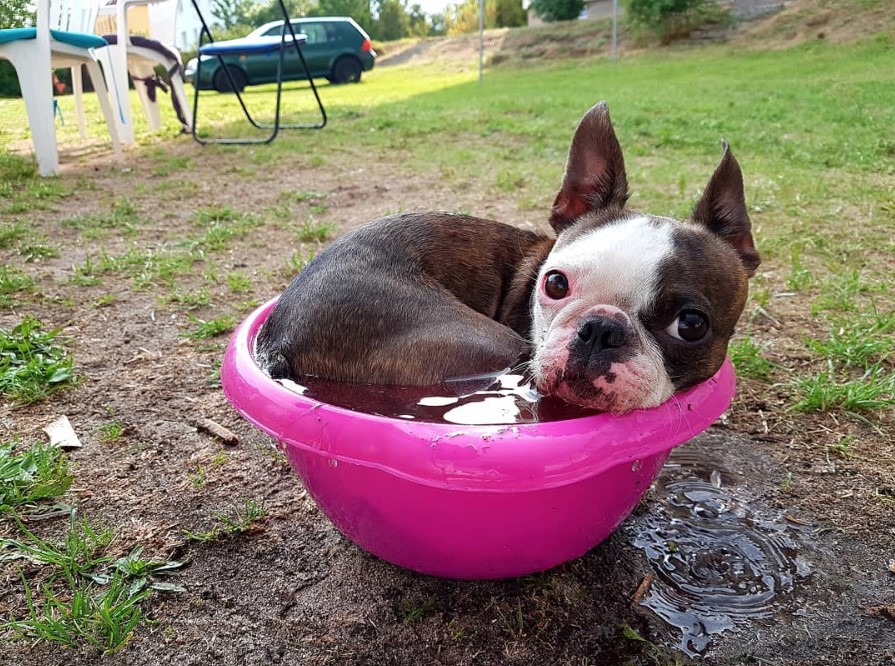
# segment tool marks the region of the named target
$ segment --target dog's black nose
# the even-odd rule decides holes
[[[602,315],[593,315],[588,317],[581,322],[577,331],[577,336],[587,348],[591,354],[601,352],[608,349],[616,349],[624,346],[626,339],[626,328],[622,323],[610,317]]]

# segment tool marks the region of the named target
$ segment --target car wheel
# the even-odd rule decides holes
[[[362,71],[362,65],[357,59],[350,56],[342,56],[334,64],[330,76],[328,78],[333,84],[342,84],[350,82],[360,82]]]
[[[215,73],[213,79],[213,85],[215,90],[221,93],[233,92],[230,79],[224,67],[220,67]],[[243,70],[235,66],[226,66],[230,73],[237,92],[242,92],[248,83],[247,77]]]

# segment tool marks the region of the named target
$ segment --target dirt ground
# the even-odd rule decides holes
[[[107,656],[18,641],[0,646],[0,662],[27,664],[662,664],[689,661],[680,650],[681,633],[648,609],[651,563],[635,543],[669,507],[667,485],[682,468],[674,465],[622,529],[583,558],[537,576],[501,582],[462,582],[436,579],[404,571],[368,555],[342,537],[322,515],[267,438],[239,418],[225,400],[215,376],[225,337],[198,343],[183,337],[194,325],[188,315],[209,319],[228,311],[244,316],[252,305],[234,306],[223,276],[236,268],[253,276],[252,299],[262,301],[281,291],[292,276],[286,265],[297,244],[288,225],[268,225],[214,258],[218,282],[209,281],[201,268],[179,279],[181,292],[209,288],[212,303],[192,310],[164,301],[165,288],[134,289],[129,277],[109,272],[97,287],[71,285],[72,268],[101,245],[112,255],[135,243],[151,247],[169,245],[194,232],[188,217],[200,206],[229,204],[241,210],[262,210],[288,191],[321,191],[341,231],[390,211],[452,207],[526,225],[511,200],[494,202],[477,191],[449,192],[443,183],[381,160],[365,170],[333,160],[325,171],[291,164],[276,181],[235,183],[225,191],[211,186],[213,176],[239,168],[240,154],[218,152],[213,166],[202,160],[203,149],[184,138],[173,149],[195,165],[191,177],[201,184],[188,205],[152,210],[139,185],[161,181],[152,158],[137,162],[128,171],[106,164],[89,173],[96,189],[75,191],[60,208],[15,215],[61,245],[61,256],[29,265],[7,250],[3,260],[36,276],[39,294],[0,314],[0,325],[11,326],[26,312],[59,327],[73,350],[81,383],[29,408],[2,408],[0,437],[42,438],[41,429],[61,413],[69,417],[85,446],[70,453],[76,481],[67,498],[81,513],[118,532],[111,552],[124,554],[140,543],[148,555],[189,560],[192,564],[176,577],[186,593],[157,593],[144,605],[148,619],[121,652]],[[717,664],[895,664],[895,576],[887,566],[895,551],[892,504],[878,498],[895,487],[892,441],[830,415],[807,417],[785,411],[784,397],[768,385],[744,380],[729,416],[682,452],[703,461],[692,475],[723,478],[729,501],[744,501],[776,531],[799,531],[787,553],[796,574],[755,617],[740,617],[733,628],[711,637],[702,661]],[[90,239],[58,222],[75,211],[91,211],[113,196],[129,196],[146,223],[131,236]],[[204,543],[188,542],[183,531],[209,529],[213,511],[225,511],[247,498],[265,501],[268,513],[253,531]],[[799,363],[791,326],[804,321],[805,314],[796,306],[764,323],[761,335],[791,364]],[[840,432],[856,429],[869,456],[833,457],[828,452]],[[17,574],[7,565],[0,588],[0,615],[22,606]],[[195,427],[200,418],[211,418],[239,435],[239,445],[227,447]],[[126,426],[122,439],[104,443],[99,430],[112,414]],[[76,183],[85,167],[69,166],[63,179]],[[200,466],[206,471],[202,485],[191,482]]]

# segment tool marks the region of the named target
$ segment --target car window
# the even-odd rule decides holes
[[[327,40],[333,42],[342,40],[342,33],[339,29],[337,25],[333,23],[325,23],[324,26],[325,31]]]
[[[282,32],[282,25],[280,26],[276,26],[269,29],[263,33],[263,36],[281,36]]]
[[[295,26],[301,29],[299,30],[307,35],[307,42],[309,45],[314,44],[325,43],[327,40],[327,35],[323,24],[317,23],[302,23],[301,26]]]

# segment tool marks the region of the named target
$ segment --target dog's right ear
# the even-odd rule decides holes
[[[614,207],[620,209],[624,207],[628,197],[626,176],[622,151],[612,126],[606,102],[602,101],[590,109],[581,120],[572,141],[562,187],[556,198],[551,212],[550,223],[557,234],[564,230],[585,213]]]

